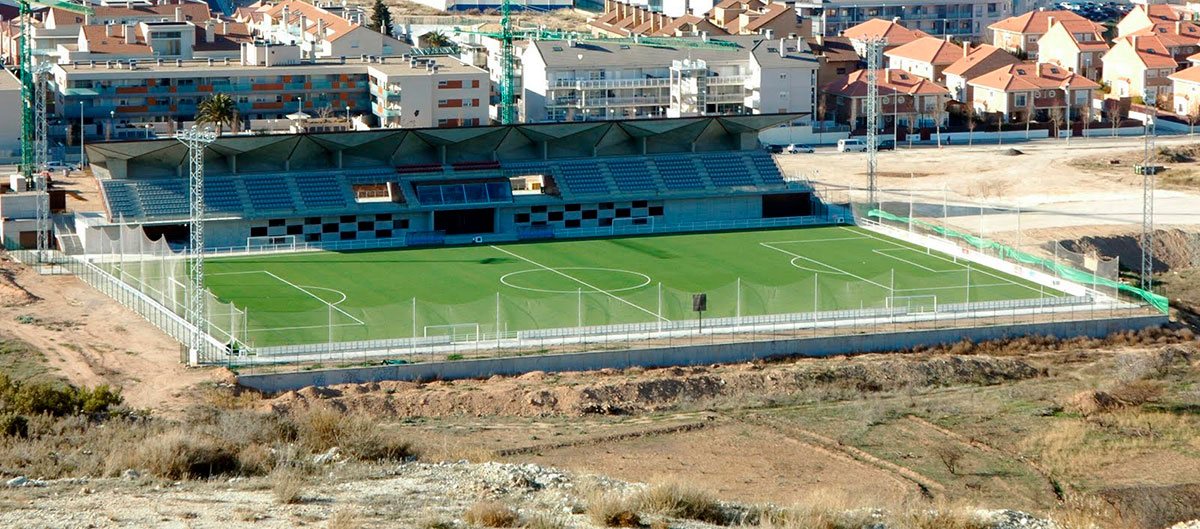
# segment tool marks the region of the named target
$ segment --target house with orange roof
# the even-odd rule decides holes
[[[1006,51],[987,44],[983,44],[970,50],[968,54],[948,66],[943,70],[944,84],[951,93],[951,97],[956,101],[967,102],[971,100],[973,90],[967,82],[971,79],[1000,68],[1021,62],[1017,57]]]
[[[822,0],[796,2],[797,13],[802,17],[812,19],[815,32],[827,35],[838,35],[867,20],[874,19],[891,20],[911,30],[917,30],[936,37],[947,37],[966,40],[979,40],[985,36],[989,25],[1013,14],[1014,0],[906,0],[898,2],[894,0]]]
[[[384,35],[358,23],[343,18],[325,9],[303,1],[288,0],[271,6],[263,12],[261,21],[246,21],[255,34],[272,43],[298,46],[302,58],[376,56],[400,55],[411,49],[409,45],[393,37]]]
[[[806,36],[812,34],[811,20],[797,20],[795,8],[783,3],[776,3],[763,0],[724,0],[703,13],[696,11],[671,15],[665,9],[660,11],[624,0],[606,0],[604,14],[588,22],[595,36],[625,37],[637,35],[664,37],[680,37],[706,34],[711,36],[728,35],[764,35],[768,37]]]
[[[1078,24],[1068,24],[1057,20],[1038,41],[1038,62],[1056,64],[1093,80],[1100,80],[1102,74],[1101,59],[1110,48],[1101,31]]]
[[[931,37],[923,37],[887,51],[883,54],[888,58],[888,69],[902,70],[938,83],[942,82],[942,73],[945,68],[970,54],[970,43],[957,44],[947,39],[942,39]]]
[[[1037,10],[1004,19],[989,26],[992,36],[992,45],[1006,50],[1012,53],[1033,58],[1037,58],[1039,48],[1038,41],[1057,22],[1065,24],[1072,33],[1087,32],[1096,32],[1103,33],[1104,27],[1071,11],[1062,10],[1056,11]]]
[[[883,69],[877,71],[875,81],[878,91],[884,124],[897,123],[902,126],[930,127],[946,123],[948,116],[946,105],[951,97],[949,91],[927,79],[901,70]],[[840,123],[848,124],[855,128],[865,126],[867,97],[869,85],[868,69],[853,72],[824,85],[821,90],[829,109],[829,113]]]
[[[1200,118],[1200,66],[1192,66],[1174,73],[1168,77],[1172,82],[1172,109],[1176,114],[1194,119]]]
[[[62,62],[141,60],[166,60],[202,58],[212,58],[219,59],[240,57],[242,44],[253,42],[248,26],[240,23],[220,22],[210,18],[201,25],[185,22],[160,22],[129,24],[86,25],[81,27],[74,46],[60,45],[58,52]]]
[[[1184,6],[1167,4],[1159,4],[1145,5],[1136,3],[1133,7],[1116,25],[1118,39],[1124,37],[1159,23],[1192,20],[1196,18],[1196,13]]]
[[[1134,34],[1117,40],[1112,47],[1102,58],[1102,81],[1111,87],[1111,93],[1119,97],[1140,97],[1144,102],[1153,103],[1170,92],[1171,84],[1169,76],[1188,64],[1187,57],[1200,50],[1200,40],[1142,30],[1141,34]]]
[[[1050,119],[1057,112],[1069,112],[1070,119],[1077,119],[1081,116],[1090,116],[1092,98],[1101,85],[1093,81],[1057,65],[1045,63],[1024,62],[1003,67],[967,81],[973,90],[971,105],[978,114],[1000,114],[1007,122],[1019,122]]]
[[[884,39],[884,51],[904,45],[921,38],[930,37],[928,33],[918,30],[909,29],[895,20],[889,20],[874,18],[848,28],[841,32],[841,36],[848,38],[854,46],[856,53],[862,57],[866,57],[866,44],[870,39],[878,37]]]

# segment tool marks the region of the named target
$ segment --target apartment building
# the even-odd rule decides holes
[[[141,22],[134,24],[81,25],[76,42],[72,45],[59,44],[57,52],[58,62],[66,64],[80,62],[149,59],[220,59],[240,57],[240,46],[253,40],[246,25],[209,19],[200,25],[187,21]]]
[[[970,44],[965,42],[961,44],[951,42],[948,38],[942,39],[931,37],[924,37],[894,48],[884,53],[888,60],[888,69],[905,71],[938,83],[942,82],[943,72],[947,67],[970,54],[971,50]]]
[[[1038,42],[1056,22],[1064,25],[1073,34],[1103,33],[1105,28],[1071,11],[1062,10],[1050,11],[1041,9],[1010,17],[990,25],[992,45],[1018,55],[1030,58],[1037,58],[1039,47]]]
[[[1018,58],[1006,51],[987,44],[983,44],[974,48],[966,55],[945,68],[942,72],[944,79],[944,85],[951,93],[952,100],[963,102],[970,102],[973,96],[973,90],[967,81],[1006,66],[1016,64],[1021,62]]]
[[[1180,116],[1200,117],[1200,66],[1192,66],[1168,76],[1172,83],[1172,110]]]
[[[93,15],[83,15],[55,8],[44,9],[29,32],[35,63],[62,61],[60,49],[69,49],[77,44],[83,26],[136,25],[144,23],[176,22],[202,25],[211,19],[208,4],[192,0],[156,0],[158,2],[128,6],[93,6]],[[4,63],[16,64],[19,53],[20,26],[13,20],[0,24],[0,55],[4,56]]]
[[[1057,65],[1045,63],[1022,62],[1014,65],[1006,66],[970,80],[969,83],[973,90],[971,104],[978,114],[999,114],[1007,122],[1043,121],[1056,117],[1056,113],[1065,117],[1069,109],[1071,119],[1079,119],[1080,115],[1090,113],[1092,98],[1101,85],[1093,81]]]
[[[801,0],[794,3],[800,17],[813,19],[814,31],[827,35],[837,35],[851,27],[874,18],[894,20],[912,30],[919,30],[937,37],[951,36],[962,39],[979,39],[986,35],[988,26],[1013,14],[1013,0]]]
[[[1190,22],[1176,22],[1154,27],[1180,29],[1182,34],[1156,32],[1155,28],[1146,28],[1134,34],[1118,39],[1102,58],[1102,80],[1111,87],[1111,93],[1119,97],[1135,97],[1152,104],[1170,92],[1172,82],[1168,77],[1188,64],[1188,57],[1200,50],[1200,27]]]
[[[450,58],[411,58],[406,61],[381,58],[367,68],[370,85],[371,109],[380,127],[397,128],[475,126],[489,124],[489,104],[490,82],[488,72]]]
[[[0,108],[11,109],[12,114],[9,119],[0,120],[0,156],[17,156],[20,152],[20,139],[22,131],[22,124],[17,111],[22,107],[21,85],[19,80],[9,71],[5,69],[0,69]]]
[[[877,71],[875,81],[878,91],[881,116],[884,126],[895,124],[902,126],[929,127],[945,124],[949,116],[946,107],[951,95],[947,89],[923,77],[899,70],[882,69]],[[867,111],[866,105],[869,86],[868,69],[853,72],[823,86],[821,90],[830,114],[840,123],[845,123],[855,128],[865,127]]]
[[[877,18],[868,20],[841,31],[841,36],[849,39],[858,55],[866,58],[867,50],[866,45],[871,39],[880,38],[883,42],[883,50],[888,50],[904,45],[921,38],[930,37],[930,35],[922,31],[910,29],[901,24],[898,19],[886,20]]]
[[[145,134],[147,128],[157,133],[170,133],[194,119],[198,103],[214,94],[227,94],[235,100],[241,122],[288,119],[289,114],[300,112],[310,115],[346,113],[365,117],[376,126],[455,126],[478,122],[474,108],[468,111],[444,110],[487,98],[486,71],[459,64],[453,58],[439,58],[437,69],[409,66],[406,58],[353,60],[331,59],[301,59],[299,47],[259,43],[243,45],[240,60],[156,60],[59,64],[52,67],[55,107],[60,115],[73,123],[82,117],[86,126],[102,132],[108,138]],[[402,116],[391,111],[404,108],[421,111]],[[479,122],[486,122],[486,106],[482,118]]]
[[[796,38],[770,39],[754,36],[730,36],[721,39],[739,44],[734,49],[678,48],[609,44],[535,41],[522,54],[524,76],[523,113],[526,121],[577,121],[610,119],[788,112],[811,113],[815,105],[815,91],[818,61],[803,39]]]
[[[1093,80],[1100,80],[1102,76],[1101,58],[1108,52],[1109,46],[1100,31],[1083,27],[1072,29],[1069,25],[1057,20],[1038,41],[1038,62],[1056,64]]]

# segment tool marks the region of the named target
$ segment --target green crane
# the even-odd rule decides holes
[[[515,73],[514,40],[566,40],[606,44],[621,44],[660,47],[677,47],[711,49],[732,49],[741,48],[738,44],[728,41],[701,39],[690,39],[667,37],[642,37],[610,38],[557,30],[533,29],[514,29],[512,25],[510,0],[503,0],[501,4],[501,32],[487,32],[455,28],[454,33],[484,36],[498,39],[501,43],[501,63],[500,100],[499,117],[502,124],[512,124],[516,122],[515,95]]]
[[[37,84],[33,67],[31,34],[32,30],[32,6],[36,5],[60,9],[79,14],[90,15],[94,12],[91,8],[62,0],[18,0],[20,20],[19,55],[19,76],[22,88],[22,133],[21,140],[22,162],[22,172],[27,178],[32,178],[37,163],[42,162],[35,158],[35,141],[37,126],[35,114]]]

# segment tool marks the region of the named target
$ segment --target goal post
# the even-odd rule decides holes
[[[452,343],[469,342],[479,342],[480,333],[480,325],[477,323],[458,323],[460,324],[428,325],[423,327],[423,336],[427,338],[444,336],[449,338]]]
[[[654,222],[655,218],[651,216],[645,216],[641,217],[634,217],[612,218],[611,230],[615,234],[618,232],[635,232],[654,231]]]
[[[885,306],[888,308],[901,308],[910,313],[936,313],[938,308],[937,295],[920,295],[888,296],[885,300]]]
[[[298,236],[294,235],[278,235],[274,236],[251,236],[247,238],[246,251],[295,250],[297,246]]]

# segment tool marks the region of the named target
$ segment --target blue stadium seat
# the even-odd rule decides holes
[[[565,162],[559,165],[563,181],[567,189],[574,194],[604,194],[611,193],[607,180],[604,176],[599,165],[591,160],[586,161],[579,161]]]
[[[653,162],[667,189],[679,190],[704,189],[704,183],[692,158],[682,155],[656,157]]]
[[[653,174],[644,159],[629,158],[609,161],[606,165],[610,175],[615,182],[619,190],[623,192],[658,191]]]
[[[764,152],[754,152],[749,155],[752,164],[758,172],[760,178],[764,184],[771,185],[781,185],[785,183],[778,166],[770,155]]]
[[[295,209],[295,204],[288,187],[287,182],[283,176],[275,175],[266,175],[264,176],[246,177],[243,181],[246,187],[252,207],[256,210],[270,210]]]
[[[228,178],[206,178],[204,196],[206,209],[213,213],[228,213],[239,214],[245,209],[239,194],[236,180]]]
[[[188,196],[189,192],[185,181],[181,179],[144,180],[137,183],[137,193],[143,214],[152,217],[170,217],[187,216],[190,211]]]
[[[714,185],[721,187],[731,187],[752,186],[756,184],[754,177],[746,163],[739,153],[719,153],[701,156],[701,162]]]
[[[142,215],[141,209],[137,199],[136,192],[132,184],[125,180],[103,180],[104,193],[109,205],[109,210],[113,218],[136,218]]]
[[[314,208],[331,207],[346,207],[346,202],[343,193],[344,189],[337,176],[330,174],[321,174],[319,175],[304,175],[295,177],[295,181],[300,193],[301,199],[306,207]]]

